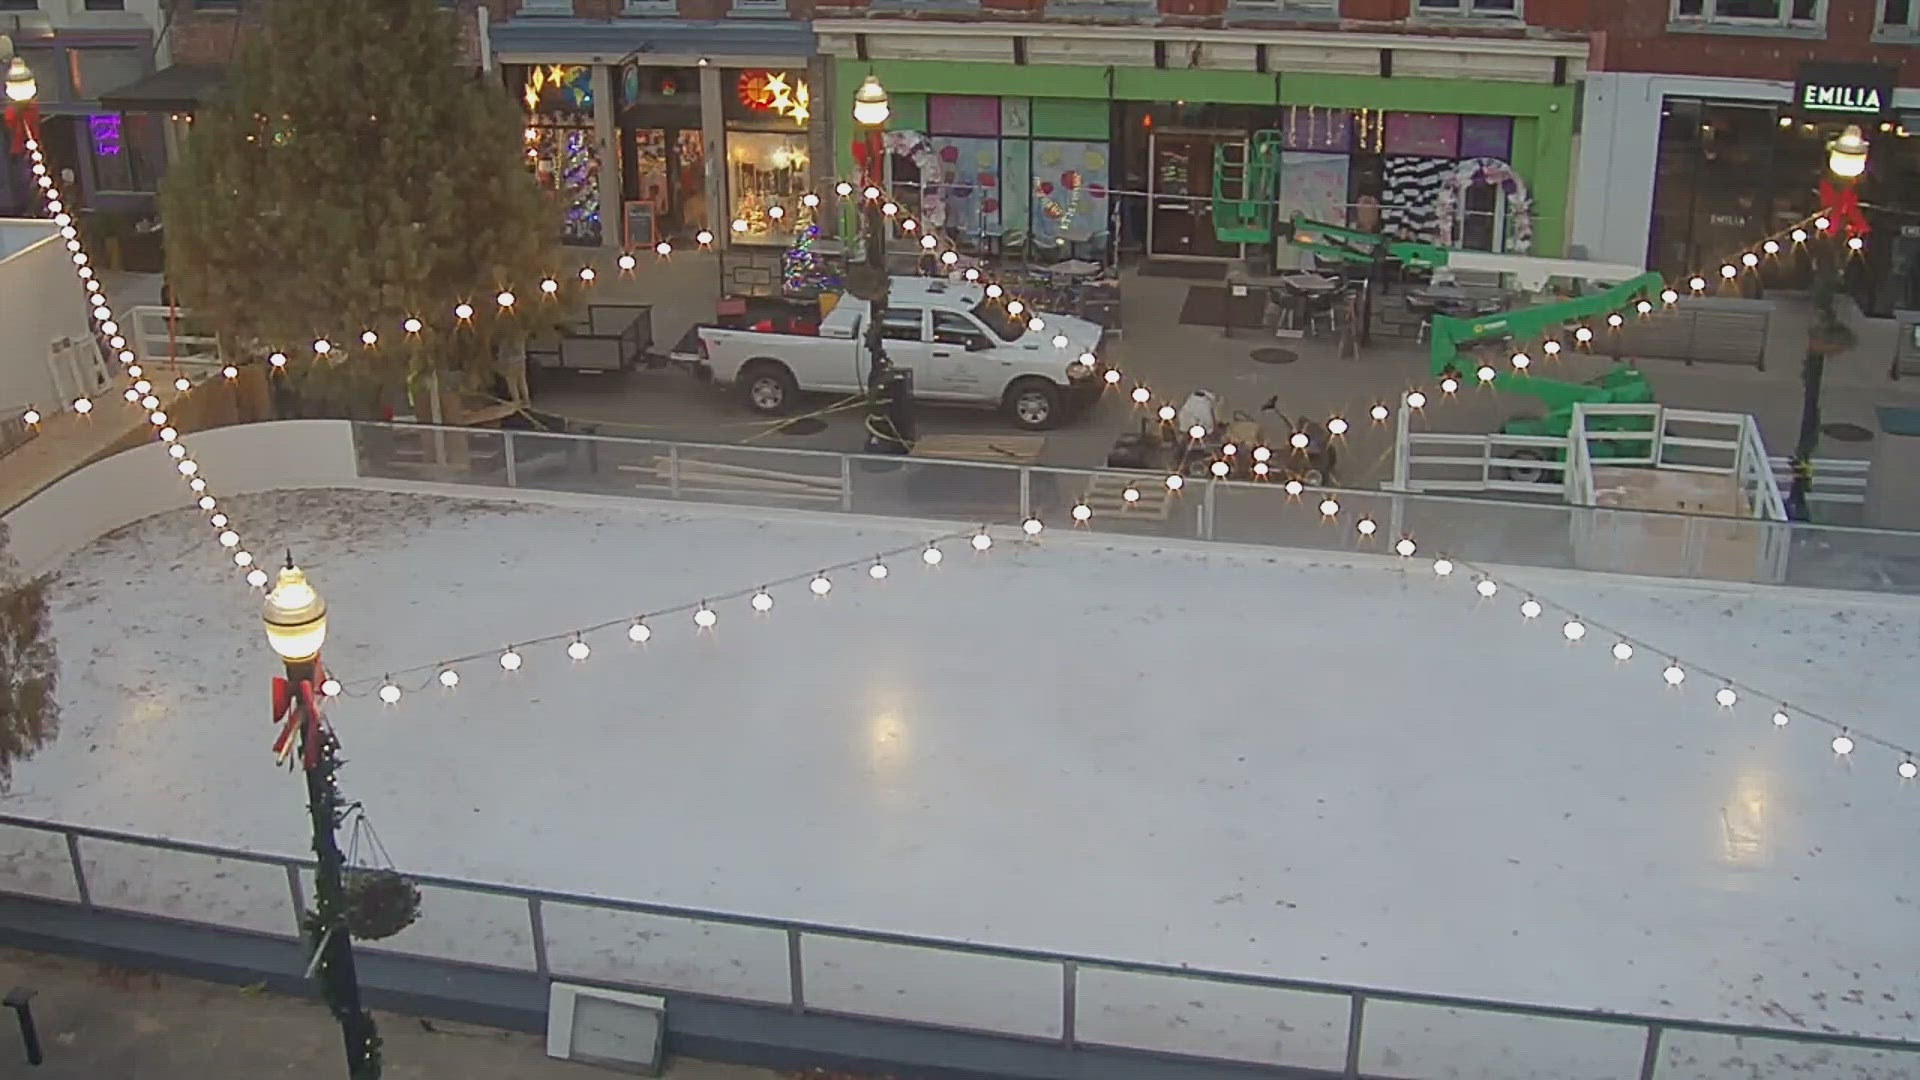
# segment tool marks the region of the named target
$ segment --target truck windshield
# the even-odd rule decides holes
[[[984,300],[972,310],[972,314],[1001,339],[1008,342],[1017,341],[1027,330],[1026,322],[1007,313],[1005,309],[991,300]]]

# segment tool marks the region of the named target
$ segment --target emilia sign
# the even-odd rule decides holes
[[[1891,109],[1896,73],[1894,69],[1875,65],[1823,62],[1810,62],[1802,65],[1795,89],[1794,103],[1802,112],[1872,116],[1882,115]]]

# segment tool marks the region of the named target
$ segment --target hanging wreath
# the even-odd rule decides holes
[[[1436,205],[1437,235],[1434,240],[1445,247],[1455,243],[1461,231],[1465,190],[1476,183],[1496,185],[1505,192],[1508,229],[1503,247],[1505,253],[1530,254],[1533,237],[1531,202],[1525,180],[1506,162],[1489,156],[1462,160],[1442,181]]]

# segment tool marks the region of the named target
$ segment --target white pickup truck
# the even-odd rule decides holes
[[[1016,426],[1030,430],[1048,429],[1100,395],[1102,327],[1088,320],[1045,312],[1008,313],[1005,300],[989,298],[978,284],[923,277],[893,277],[881,325],[885,354],[891,365],[912,370],[915,400],[1001,408]],[[865,388],[869,367],[865,337],[870,304],[848,294],[813,328],[790,332],[699,326],[699,364],[718,383],[734,387],[749,407],[764,414],[781,414],[792,407],[799,392],[859,393]]]

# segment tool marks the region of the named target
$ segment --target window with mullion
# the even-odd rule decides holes
[[[1521,0],[1418,0],[1417,9],[1420,14],[1487,16],[1512,18],[1521,15]]]
[[[1674,15],[1675,19],[1735,25],[1802,27],[1816,26],[1824,23],[1826,0],[1675,0]]]
[[[1920,13],[1920,3],[1915,0],[1882,0],[1880,15],[1881,29],[1911,33],[1916,31],[1916,15]]]

